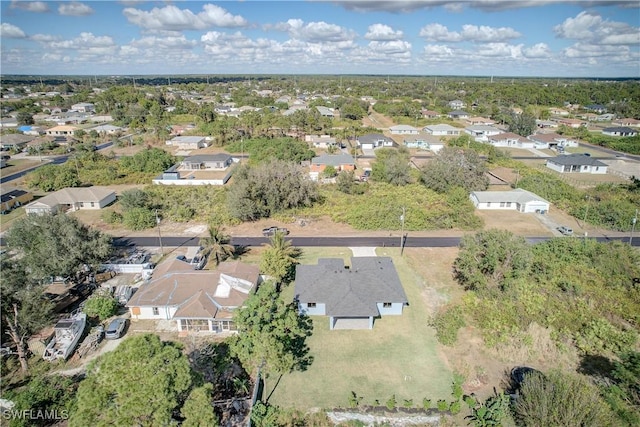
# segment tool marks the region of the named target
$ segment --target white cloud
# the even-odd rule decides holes
[[[197,41],[193,40],[189,40],[183,35],[178,36],[169,36],[165,37],[149,36],[131,42],[130,45],[137,48],[139,47],[147,49],[151,48],[158,49],[191,49],[197,45]]]
[[[168,5],[162,8],[154,8],[150,11],[145,11],[133,8],[124,8],[123,13],[129,22],[148,30],[170,30],[174,31],[189,30],[202,30],[214,27],[243,27],[248,25],[248,22],[242,17],[238,15],[232,15],[224,9],[218,6],[210,4],[203,5],[203,11],[197,14],[187,9],[180,9],[173,5]]]
[[[584,41],[588,41],[594,44],[638,44],[640,40],[640,27],[633,27],[625,23],[606,20],[603,20],[601,16],[588,12],[581,12],[574,18],[568,18],[561,24],[554,27],[554,31],[559,37],[569,39]]]
[[[407,57],[411,57],[411,49],[412,45],[408,42],[399,40],[393,41],[384,41],[386,42],[374,41],[370,42],[368,46],[371,50],[382,53],[386,55],[402,56]]]
[[[59,39],[58,38],[58,37],[52,35],[44,34],[35,34],[30,37],[31,40],[42,43],[47,43],[52,42]]]
[[[77,38],[69,40],[55,41],[50,42],[48,46],[53,49],[76,49],[80,51],[92,48],[104,48],[115,49],[116,46],[113,40],[110,36],[96,36],[89,32],[82,32]]]
[[[486,26],[462,25],[462,32],[451,31],[444,25],[437,23],[433,23],[427,25],[421,29],[419,35],[427,39],[427,41],[440,42],[458,42],[467,41],[477,43],[487,43],[504,42],[508,40],[520,37],[522,35],[511,27],[501,27],[499,28]]]
[[[389,41],[402,39],[404,33],[400,30],[396,31],[391,27],[385,24],[375,23],[377,24],[370,25],[367,32],[364,37],[369,40],[380,41]]]
[[[31,12],[37,13],[41,13],[48,12],[49,10],[48,6],[45,2],[41,1],[20,1],[12,0],[10,8],[25,10]]]
[[[274,29],[287,32],[292,38],[305,41],[312,43],[327,42],[341,42],[353,40],[356,36],[354,32],[334,24],[330,24],[323,21],[317,22],[310,22],[305,24],[303,20],[299,19],[290,19],[286,22],[282,22],[275,25]]]
[[[523,55],[528,58],[544,58],[550,56],[551,52],[547,44],[543,43],[539,43],[529,48],[524,48],[522,51]]]
[[[2,23],[0,27],[0,36],[4,38],[15,38],[13,39],[25,38],[26,36],[25,32],[17,26],[7,23]]]
[[[63,3],[57,8],[60,15],[74,16],[87,16],[93,14],[94,10],[90,7],[83,3],[77,2],[69,2]]]

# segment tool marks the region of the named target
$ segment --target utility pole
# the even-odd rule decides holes
[[[584,215],[583,223],[582,227],[584,228],[586,224],[587,216],[589,208],[591,196],[586,196],[587,198],[587,206],[585,212],[585,217]]]
[[[402,257],[404,246],[404,230],[405,218],[406,210],[404,206],[402,208],[402,215],[400,216],[401,224],[401,230],[400,249],[400,253]]]
[[[629,239],[629,245],[632,245],[633,234],[635,230],[635,226],[637,222],[638,216],[638,209],[636,209],[634,218],[632,220],[632,227]]]
[[[164,255],[164,251],[162,242],[162,238],[160,226],[160,219],[158,215],[158,209],[156,209],[155,212],[156,221],[158,230],[160,247],[161,249],[161,255]]]

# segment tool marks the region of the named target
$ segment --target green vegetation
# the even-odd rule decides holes
[[[83,310],[89,317],[97,317],[101,322],[117,313],[118,303],[114,297],[106,292],[101,293],[95,293],[86,300]]]
[[[601,396],[597,387],[586,378],[577,374],[563,373],[559,371],[551,371],[543,376],[539,374],[534,374],[527,376],[520,389],[519,396],[514,405],[514,414],[519,426],[527,427],[554,426],[594,426],[618,426],[619,422],[605,401]]]
[[[468,192],[476,190],[484,190],[488,187],[489,181],[486,175],[487,169],[484,160],[481,159],[476,151],[469,149],[450,147],[445,147],[438,152],[434,159],[425,165],[421,170],[422,174],[421,179],[426,186],[440,193],[446,193],[455,187],[462,187]]]
[[[183,404],[192,386],[193,376],[187,357],[183,354],[180,347],[174,343],[161,341],[157,335],[144,334],[127,338],[113,351],[103,355],[89,366],[86,378],[80,383],[77,393],[77,407],[71,414],[69,426],[108,425],[166,425],[171,424],[174,414]]]
[[[270,241],[263,253],[260,264],[260,269],[261,273],[273,278],[278,286],[283,283],[288,284],[295,279],[295,269],[302,252],[299,248],[293,247],[290,240],[286,240],[284,234],[280,232],[276,232],[273,236],[270,237]]]
[[[630,279],[640,276],[640,257],[630,246],[620,242],[602,243],[590,240],[559,238],[536,244],[527,250],[518,239],[505,232],[488,231],[464,239],[454,265],[459,283],[470,290],[463,298],[466,315],[481,331],[487,345],[492,346],[498,343],[525,336],[528,327],[535,323],[551,330],[553,336],[560,341],[568,338],[574,341],[578,349],[585,353],[607,356],[635,348],[640,320],[640,295]]]
[[[228,203],[230,214],[234,217],[244,221],[270,217],[274,214],[289,209],[310,206],[318,199],[318,187],[316,183],[308,179],[306,172],[299,166],[293,163],[280,160],[273,160],[254,166],[242,166],[237,169],[233,182],[230,186],[228,196]]]
[[[205,237],[200,239],[200,244],[203,249],[203,254],[211,259],[212,256],[215,261],[216,266],[234,254],[235,250],[234,246],[230,244],[230,237],[224,234],[222,228],[210,225],[208,228],[208,235]]]
[[[437,193],[420,184],[410,184],[400,187],[384,183],[368,183],[366,193],[348,195],[338,191],[334,186],[324,186],[320,187],[321,202],[310,208],[296,210],[294,214],[312,217],[327,215],[335,222],[346,223],[358,230],[399,230],[401,226],[399,217],[402,213],[402,207],[406,207],[405,230],[424,230],[457,228],[466,229],[475,229],[480,227],[483,221],[474,214],[473,205],[464,191],[443,195]]]
[[[305,160],[310,160],[317,154],[309,149],[307,143],[293,138],[256,138],[242,141],[237,141],[226,146],[225,149],[232,153],[239,153],[243,150],[250,155],[250,163],[255,164],[270,161],[274,159],[299,163]]]
[[[383,182],[399,186],[408,184],[411,180],[409,161],[410,157],[409,151],[405,148],[397,149],[383,148],[376,151],[376,159],[372,167],[371,178],[375,181]]]
[[[439,342],[445,345],[452,345],[456,343],[458,330],[465,325],[463,308],[456,306],[440,310],[434,317],[431,324],[436,329],[436,336]]]

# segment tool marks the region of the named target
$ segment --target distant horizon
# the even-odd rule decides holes
[[[12,1],[0,1],[1,72],[11,75],[99,75],[114,76],[157,75],[332,75],[487,76],[511,78],[587,78],[610,79],[640,77],[640,2],[636,0],[523,0],[412,0],[390,1],[348,0],[316,1],[191,1],[169,2],[143,1]]]

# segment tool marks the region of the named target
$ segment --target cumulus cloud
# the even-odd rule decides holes
[[[467,0],[337,0],[333,2],[348,10],[363,12],[376,12],[381,11],[393,13],[407,13],[414,12],[418,10],[439,7],[443,7],[451,11],[459,11],[466,7],[477,9],[487,12],[495,12],[513,9],[536,7],[557,3],[558,0],[475,0],[471,1]],[[634,8],[638,8],[638,3],[634,0],[569,0],[565,3],[572,3],[584,7],[607,6],[613,6]]]
[[[377,24],[370,25],[366,34],[365,33],[365,38],[369,40],[380,41],[389,41],[402,39],[403,35],[403,32],[399,30],[397,31],[393,30],[393,28],[389,26],[384,24],[376,23]]]
[[[129,22],[148,30],[170,30],[174,31],[189,30],[202,30],[214,27],[220,27],[227,28],[248,26],[248,22],[242,17],[238,15],[233,15],[224,9],[216,5],[208,4],[204,4],[202,12],[195,14],[190,10],[186,9],[181,9],[173,5],[168,5],[162,8],[154,8],[150,11],[146,11],[133,8],[124,8],[123,13]]]
[[[41,1],[20,1],[12,0],[10,7],[14,9],[19,9],[31,12],[40,13],[49,12],[49,7],[45,2]]]
[[[27,37],[23,30],[16,26],[8,23],[2,23],[0,27],[0,36],[4,38],[12,38],[17,39]]]
[[[306,23],[300,19],[290,19],[286,22],[277,23],[273,28],[278,30],[287,32],[294,39],[306,41],[313,43],[328,42],[343,42],[355,39],[355,33],[352,31],[334,24],[330,24],[323,21]]]
[[[583,41],[588,41],[595,44],[611,44],[615,45],[636,44],[640,43],[640,27],[633,27],[625,23],[605,20],[599,15],[588,12],[581,12],[574,18],[568,18],[561,24],[554,27],[554,31],[558,37]]]
[[[42,34],[35,34],[30,37],[31,40],[42,43],[48,43],[53,41],[58,40],[58,37],[52,36],[54,35]]]
[[[466,41],[478,43],[489,43],[504,42],[521,36],[521,34],[512,28],[508,27],[502,27],[498,28],[486,26],[463,25],[461,32],[451,31],[444,25],[437,23],[431,23],[421,29],[419,35],[425,38],[429,41],[436,42],[459,42]]]
[[[528,48],[524,48],[522,51],[523,55],[528,58],[544,58],[550,56],[551,52],[547,44],[543,43],[539,43],[535,45]]]
[[[69,40],[51,41],[48,46],[53,49],[78,49],[80,50],[99,47],[102,48],[115,48],[116,46],[113,40],[110,36],[96,36],[89,32],[82,32],[78,37]]]
[[[58,7],[58,11],[60,15],[73,16],[86,16],[90,15],[94,13],[93,9],[87,5],[79,2],[64,2]]]
[[[180,49],[191,49],[197,45],[197,41],[188,39],[183,35],[178,36],[169,36],[165,37],[149,36],[130,42],[130,46],[138,48]]]

